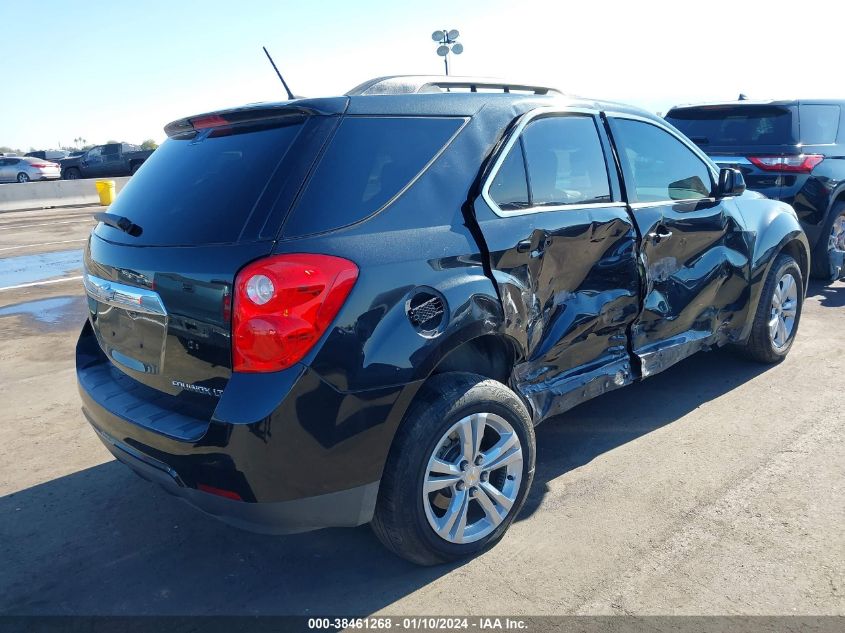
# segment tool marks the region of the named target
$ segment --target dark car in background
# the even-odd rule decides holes
[[[740,101],[674,107],[665,118],[698,145],[720,166],[737,168],[742,172],[748,187],[771,198],[786,202],[794,207],[813,249],[813,274],[819,278],[835,279],[845,275],[845,127],[845,100],[828,100],[801,99],[785,101]]]
[[[55,162],[68,158],[71,154],[68,150],[40,150],[29,152],[24,156]]]
[[[798,330],[809,264],[809,246],[791,206],[746,190],[739,171],[718,168],[689,140],[655,115],[625,105],[567,97],[547,88],[459,78],[403,77],[371,80],[343,96],[255,105],[188,117],[166,125],[167,139],[100,218],[84,251],[83,281],[88,297],[88,319],[77,342],[76,367],[83,412],[115,458],[196,506],[237,526],[275,534],[372,522],[375,533],[389,549],[417,563],[434,564],[477,553],[500,540],[527,497],[535,469],[535,425],[596,396],[661,372],[695,352],[732,343],[760,362],[777,363],[788,354]]]
[[[94,177],[123,176],[133,175],[141,166],[154,150],[142,150],[139,146],[127,143],[112,143],[104,145],[96,146],[88,150],[79,156],[67,158],[61,161],[62,178],[69,180]]]

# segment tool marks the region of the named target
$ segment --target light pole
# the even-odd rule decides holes
[[[444,58],[445,73],[448,77],[449,73],[448,56],[450,52],[458,55],[463,52],[463,45],[457,41],[460,34],[458,30],[454,29],[445,29],[432,32],[432,39],[440,45],[436,50],[437,54]]]

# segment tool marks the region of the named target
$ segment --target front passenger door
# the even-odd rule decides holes
[[[652,121],[624,115],[610,116],[612,134],[622,166],[629,204],[640,233],[640,261],[644,284],[643,310],[632,328],[632,350],[640,358],[642,376],[653,375],[694,352],[727,339],[731,329],[742,327],[742,319],[735,319],[735,305],[749,289],[744,273],[747,249],[740,229],[715,194],[716,174],[691,145],[667,128]]]

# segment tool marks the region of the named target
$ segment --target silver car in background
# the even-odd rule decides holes
[[[50,161],[32,157],[16,157],[0,157],[0,182],[13,182],[24,183],[32,181],[61,179],[61,170],[58,164]]]

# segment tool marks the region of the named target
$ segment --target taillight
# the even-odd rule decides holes
[[[30,163],[30,166],[34,168],[39,168],[43,169],[44,168],[53,167],[54,165],[53,164],[45,163]]]
[[[802,155],[778,156],[752,156],[748,157],[749,161],[760,169],[767,171],[787,172],[796,173],[807,173],[811,172],[813,168],[823,161],[824,156],[815,154],[800,154]]]
[[[284,254],[256,261],[245,267],[238,275],[235,282],[233,314],[233,370],[244,372],[270,372],[285,369],[302,359],[325,332],[342,306],[358,277],[358,268],[353,262],[333,256],[314,254]]]

